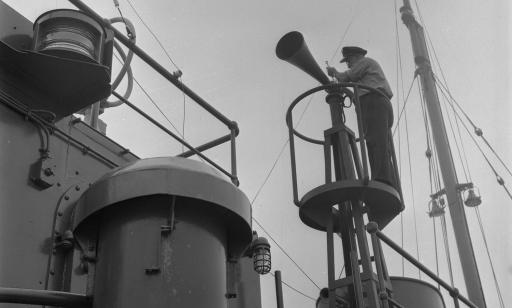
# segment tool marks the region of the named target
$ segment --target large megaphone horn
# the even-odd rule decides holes
[[[302,34],[296,31],[292,31],[283,36],[279,41],[276,47],[276,54],[279,59],[286,61],[294,65],[310,75],[324,85],[330,83],[329,79],[319,66],[311,54],[305,42]]]

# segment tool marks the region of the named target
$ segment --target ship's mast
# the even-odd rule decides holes
[[[486,307],[485,300],[480,279],[464,210],[462,198],[458,189],[459,185],[447,135],[443,119],[437,91],[428,53],[423,29],[419,23],[415,20],[410,4],[409,0],[404,0],[404,6],[400,9],[403,21],[410,31],[411,38],[417,71],[420,77],[422,90],[425,98],[433,136],[436,148],[444,184],[457,245],[468,295],[469,299],[480,308]]]

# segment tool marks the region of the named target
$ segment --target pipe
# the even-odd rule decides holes
[[[92,302],[92,298],[84,295],[74,293],[55,291],[41,290],[0,287],[0,303],[14,303],[18,304],[41,305],[65,307],[91,307]]]
[[[274,278],[275,277],[276,296],[277,302],[277,308],[284,308],[283,298],[282,285],[281,275],[281,271],[277,270],[275,272]]]

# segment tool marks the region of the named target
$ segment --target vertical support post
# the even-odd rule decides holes
[[[345,131],[334,134],[331,140],[333,147],[333,155],[335,178],[337,181],[345,179],[353,179],[355,176],[354,166],[351,156],[347,133],[348,132]],[[344,254],[344,259],[345,269],[347,276],[351,276],[353,270],[351,265],[350,252],[352,249],[352,243],[353,239],[351,235],[352,223],[352,215],[349,203],[344,203],[339,205],[339,213],[344,218],[339,230],[342,241],[342,245]],[[340,92],[334,92],[327,95],[326,100],[329,105],[331,113],[331,119],[333,127],[339,127],[344,126],[343,120],[342,97]]]
[[[469,299],[479,307],[485,308],[486,306],[484,295],[468,227],[462,199],[458,190],[458,181],[440,105],[437,91],[426,44],[423,28],[415,19],[413,15],[412,9],[408,0],[404,0],[404,6],[400,9],[404,23],[410,31],[411,38],[415,60],[417,66],[431,124],[432,133],[436,147],[439,162],[446,193],[455,236],[467,291]]]
[[[389,308],[389,304],[387,298],[388,295],[386,290],[384,272],[383,266],[383,262],[379,244],[378,239],[375,233],[371,233],[371,239],[374,252],[375,262],[378,279],[379,283],[380,293],[380,298],[383,308]]]
[[[237,162],[236,153],[236,137],[238,128],[236,124],[235,123],[235,127],[230,128],[231,136],[231,179],[233,183],[237,186],[239,186],[239,181],[237,175],[237,167],[236,160]]]
[[[367,158],[366,142],[365,141],[366,137],[366,133],[364,130],[364,124],[363,120],[361,107],[359,99],[359,90],[356,85],[354,88],[354,102],[357,118],[358,127],[359,135],[359,139],[361,152],[363,169],[362,172],[362,177],[365,184],[368,183],[369,177]]]
[[[335,303],[336,298],[335,287],[335,278],[334,273],[335,269],[334,258],[333,228],[333,218],[332,215],[328,222],[327,227],[326,233],[327,243],[327,254],[328,276],[328,280],[329,302],[329,308],[335,308],[336,302]]]
[[[277,270],[275,272],[274,278],[275,277],[276,296],[277,304],[277,308],[284,308],[283,297],[282,286],[281,271]]]

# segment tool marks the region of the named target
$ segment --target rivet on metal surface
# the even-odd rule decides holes
[[[78,191],[80,191],[81,187],[80,189],[80,186],[76,185],[78,186],[75,186],[75,190]]]
[[[64,196],[65,201],[66,200],[69,200],[70,198],[70,197],[66,195],[67,196]]]

